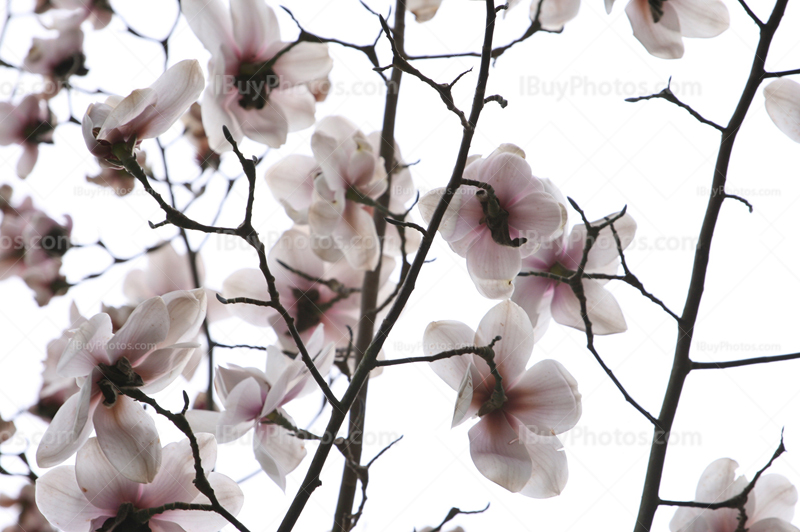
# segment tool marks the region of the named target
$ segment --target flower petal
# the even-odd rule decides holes
[[[548,436],[562,433],[574,427],[580,419],[582,411],[581,402],[581,395],[578,390],[576,381],[563,365],[554,360],[543,360],[528,369],[524,374],[507,392],[509,400],[504,407],[504,411],[515,416],[530,431],[537,434]]]
[[[494,307],[482,318],[475,336],[476,345],[483,346],[489,344],[495,336],[501,336],[501,340],[494,345],[494,360],[500,374],[503,378],[504,386],[508,390],[522,376],[532,353],[534,343],[533,328],[529,319],[522,308],[509,300],[505,300]],[[479,367],[486,363],[476,361]]]
[[[270,94],[270,103],[280,109],[282,114],[286,120],[289,132],[293,132],[302,130],[312,126],[315,121],[315,115],[316,101],[310,91],[303,85],[297,86],[285,89],[274,89]]]
[[[724,3],[719,0],[668,0],[678,14],[681,34],[685,37],[694,38],[704,38],[715,37],[729,28],[730,24],[730,16],[727,8]]]
[[[274,71],[281,76],[281,81],[293,85],[303,84],[323,78],[332,70],[333,62],[329,54],[327,45],[307,42],[301,42],[283,55],[274,63]]]
[[[520,231],[520,236],[526,238],[531,243],[549,242],[562,233],[566,218],[566,209],[554,199],[552,195],[545,192],[535,191],[520,198],[509,211],[508,223],[512,227]]]
[[[255,378],[250,377],[238,383],[229,393],[225,402],[226,409],[220,417],[216,431],[218,440],[223,444],[237,439],[249,431],[261,413],[264,402],[261,387]]]
[[[110,359],[106,349],[106,345],[113,335],[112,330],[112,323],[108,314],[101,313],[96,315],[81,325],[68,344],[58,362],[57,369],[58,374],[65,377],[76,377],[89,375],[97,364],[102,363],[110,364]]]
[[[152,394],[161,391],[174,381],[181,373],[200,344],[194,343],[186,343],[182,344],[176,344],[170,347],[157,350],[149,354],[143,362],[135,367],[135,371],[143,380],[145,385],[139,388],[143,393]]]
[[[255,456],[262,468],[273,481],[284,491],[286,486],[286,475],[295,469],[306,455],[306,451],[303,440],[298,439],[285,429],[276,425],[261,423],[257,425],[253,442]]]
[[[306,211],[306,219],[308,209],[310,205],[314,187],[314,182],[313,178],[318,166],[314,158],[304,155],[290,154],[273,165],[267,170],[264,177],[274,197],[283,203],[288,212],[287,204],[295,212]],[[302,223],[296,219],[295,223]]]
[[[170,326],[170,317],[164,300],[160,297],[154,297],[140,304],[130,315],[121,329],[109,340],[107,349],[112,361],[115,362],[124,356],[133,364],[143,355],[153,350],[166,339]]]
[[[586,279],[583,283],[587,314],[592,326],[593,333],[599,335],[613,334],[627,331],[627,325],[622,311],[613,295],[598,282]],[[585,332],[585,325],[582,317],[580,301],[569,286],[565,284],[559,284],[555,289],[551,307],[553,319],[559,323]]]
[[[521,268],[521,260],[520,251],[516,248],[497,244],[493,239],[490,231],[484,230],[469,248],[466,255],[468,272],[480,294],[491,299],[505,299],[512,296],[514,288],[513,281]]]
[[[798,528],[787,522],[777,518],[771,518],[762,520],[748,526],[748,532],[798,532]]]
[[[95,410],[93,419],[99,445],[111,464],[124,476],[136,482],[148,483],[153,480],[161,464],[162,449],[154,421],[139,404],[125,396],[118,396],[112,408],[102,405]]]
[[[763,519],[776,518],[790,522],[794,515],[794,508],[798,501],[798,492],[794,485],[786,478],[781,475],[769,474],[759,478],[753,492],[756,503],[756,510],[752,515],[748,514],[750,521],[754,523]]]
[[[475,334],[466,324],[456,321],[443,320],[430,323],[425,330],[423,337],[423,349],[425,356],[431,356],[442,352],[473,345]],[[473,357],[472,353],[463,355],[451,357],[432,362],[430,368],[453,389],[458,390]]]
[[[93,378],[88,378],[84,382],[79,392],[74,394],[66,400],[56,414],[42,437],[36,452],[37,464],[41,467],[51,467],[59,464],[74,454],[88,439],[94,426],[89,419],[93,408],[91,397]]]
[[[237,42],[242,58],[259,57],[264,49],[274,42],[280,40],[280,30],[277,18],[273,10],[262,0],[230,0],[230,10],[234,36]]]
[[[62,466],[49,471],[40,477],[36,483],[36,503],[39,509],[51,524],[66,532],[85,532],[90,529],[91,522],[99,517],[116,515],[116,508],[112,515],[88,503],[80,490],[75,475],[75,468],[71,466]]]
[[[532,472],[530,478],[520,493],[525,496],[539,499],[552,497],[560,494],[564,488],[568,479],[568,471],[567,458],[560,440],[554,436],[543,436],[527,432],[522,428],[519,432],[527,434],[523,439],[532,463]]]
[[[479,375],[471,363],[469,363],[462,380],[458,388],[458,393],[451,425],[452,428],[457,426],[477,413],[480,408],[478,403],[473,404],[473,372],[477,375]]]
[[[600,231],[589,253],[585,267],[587,272],[596,272],[603,269],[611,264],[616,264],[620,256],[614,234],[609,225]],[[587,231],[584,223],[574,226],[565,244],[564,254],[560,262],[567,268],[574,270],[580,265],[587,236]],[[626,213],[613,224],[620,242],[620,246],[624,251],[634,239],[637,225],[633,217]],[[596,220],[593,225],[600,224],[604,220]],[[606,218],[613,218],[620,213],[615,213]]]
[[[664,13],[659,22],[655,23],[647,0],[631,0],[626,7],[626,12],[632,27],[634,35],[651,55],[664,59],[676,59],[683,56],[684,50],[681,34],[681,27],[676,10],[672,7],[671,2],[664,2],[662,5]]]
[[[348,263],[355,269],[371,271],[377,267],[380,257],[380,245],[375,226],[372,216],[358,204],[348,201],[342,216],[342,220],[334,230],[333,236],[337,245],[342,251]]]
[[[223,292],[227,298],[240,297],[248,297],[266,301],[270,299],[269,293],[263,277],[259,270],[252,268],[245,268],[232,273],[223,283]],[[254,325],[262,327],[268,326],[271,319],[278,314],[271,308],[246,304],[234,304],[229,306],[232,314]]]
[[[220,0],[186,0],[181,2],[181,9],[190,28],[208,51],[213,55],[224,49],[232,49],[235,45],[232,35],[233,35],[231,17]]]
[[[215,532],[224,528],[229,523],[224,517],[214,512],[175,510],[162,513],[157,519],[161,522],[172,522],[180,525],[182,529],[193,532]],[[209,481],[220,504],[233,515],[237,515],[243,506],[244,496],[238,485],[231,479],[220,473],[212,472],[207,475]],[[192,503],[197,504],[208,504],[211,502],[203,495],[198,493]]]
[[[486,415],[469,431],[470,445],[470,454],[477,468],[485,477],[512,492],[516,493],[523,489],[531,477],[532,467],[530,455],[502,411],[496,411]]]
[[[547,0],[542,3],[535,1],[531,3],[530,12],[530,18],[534,21],[541,4],[541,12],[539,19],[542,29],[550,31],[559,31],[564,27],[565,23],[576,17],[579,11],[580,5],[580,0]]]
[[[169,346],[194,340],[198,333],[206,317],[207,307],[207,297],[204,289],[200,288],[192,290],[180,290],[164,294],[162,298],[166,306],[169,317],[169,331],[165,339],[161,342],[161,346]]]
[[[115,107],[112,109],[105,121],[102,125],[96,137],[99,140],[106,140],[115,141],[118,139],[109,139],[110,136],[116,129],[129,123],[144,113],[146,108],[155,104],[158,96],[155,90],[151,88],[135,89]]]
[[[159,506],[169,502],[191,502],[197,497],[199,493],[193,482],[195,476],[194,459],[188,438],[166,445],[162,451],[162,466],[152,483],[142,486],[142,493],[137,505],[143,508]],[[201,433],[196,436],[202,466],[206,474],[213,469],[216,461],[217,449],[216,441],[211,434]]]
[[[521,277],[516,277],[514,281],[515,288],[511,300],[522,308],[528,316],[534,329],[534,338],[537,342],[547,330],[551,317],[550,307],[553,296],[555,283],[549,279],[532,275]],[[524,260],[522,270],[526,271]]]
[[[157,100],[153,108],[145,111],[142,116],[134,121],[138,139],[157,137],[167,131],[187,110],[200,96],[205,85],[205,81],[202,70],[198,61],[193,59],[180,61],[165,71],[150,87],[157,93]]]
[[[119,472],[108,460],[102,451],[96,438],[91,438],[79,451],[76,458],[75,473],[77,483],[87,500],[94,506],[108,511],[110,515],[115,515],[121,503],[138,499],[140,485],[122,476]]]
[[[776,126],[793,141],[800,142],[800,84],[794,81],[785,78],[776,80],[765,87],[764,92],[766,109],[770,117]]]

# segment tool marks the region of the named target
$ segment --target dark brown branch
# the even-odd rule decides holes
[[[490,506],[490,503],[487,503],[486,507],[480,510],[466,511],[460,509],[456,507],[452,507],[444,519],[437,527],[433,528],[430,532],[441,532],[443,526],[457,516],[461,514],[480,514],[486,512]]]
[[[655,99],[663,99],[680,107],[687,111],[697,120],[702,123],[713,127],[719,131],[724,132],[725,128],[716,123],[705,118],[691,107],[678,99],[676,95],[670,89],[671,80],[670,76],[667,87],[658,93],[656,93],[646,96],[626,98],[625,101],[633,103],[646,100]]]
[[[759,17],[755,14],[746,2],[746,0],[739,0],[740,5],[741,5],[751,19],[756,23],[758,27],[763,29],[764,25],[765,25],[763,21],[761,21]]]
[[[800,74],[800,69],[795,69],[791,70],[771,72],[766,72],[763,77],[766,78],[774,78],[795,75]]]
[[[692,361],[691,365],[691,369],[722,369],[769,363],[791,360],[800,359],[800,353],[767,356],[736,360],[715,362],[698,362]]]

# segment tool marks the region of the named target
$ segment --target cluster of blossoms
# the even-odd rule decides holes
[[[60,273],[63,255],[69,250],[72,221],[69,216],[65,216],[65,223],[60,224],[35,207],[31,199],[27,198],[15,206],[11,204],[12,188],[4,184],[0,189],[0,212],[3,218],[0,222],[0,280],[15,276],[20,277],[34,292],[37,303],[41,306],[46,305],[53,296],[65,293],[69,287],[65,277]]]

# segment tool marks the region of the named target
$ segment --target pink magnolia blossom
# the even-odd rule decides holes
[[[70,456],[88,440],[93,427],[97,432],[98,443],[109,460],[125,478],[144,483],[153,481],[161,463],[161,447],[153,419],[133,400],[118,393],[118,386],[138,387],[144,393],[154,393],[165,388],[180,374],[198,344],[185,341],[196,335],[206,313],[206,299],[204,290],[174,292],[147,300],[136,308],[120,330],[113,335],[111,319],[107,314],[97,314],[80,327],[69,342],[57,366],[60,376],[79,378],[80,391],[68,399],[57,413],[44,435],[37,451],[37,462],[42,468],[57,465]]]
[[[797,532],[799,529],[790,524],[798,498],[797,490],[785,477],[775,474],[768,474],[759,478],[754,488],[750,493],[745,507],[747,518],[744,528],[752,532]],[[748,484],[748,480],[743,476],[735,477],[735,470],[739,467],[736,461],[726,458],[713,461],[704,471],[697,485],[695,501],[712,503],[724,501],[740,494]],[[670,523],[670,531],[675,532],[733,532],[739,525],[739,509],[706,510],[698,508],[679,508]]]
[[[317,254],[326,261],[334,262],[343,257],[356,269],[371,270],[377,266],[381,251],[373,218],[373,209],[362,202],[374,200],[385,192],[388,183],[383,160],[380,156],[380,133],[374,133],[367,137],[353,123],[342,117],[327,117],[318,123],[311,143],[314,157],[294,154],[284,158],[267,170],[265,178],[272,192],[295,223],[309,226]],[[416,194],[408,168],[401,168],[393,176],[389,210],[396,213],[406,212],[405,206]],[[388,225],[384,242],[384,253],[400,254],[400,241],[396,226]],[[406,231],[406,252],[413,252],[419,244],[419,235],[414,231]],[[402,157],[396,147],[397,164],[403,166]],[[367,198],[360,202],[359,197]]]
[[[406,3],[406,9],[413,13],[417,22],[425,22],[433,18],[437,12],[443,0],[408,0]]]
[[[119,530],[133,530],[143,526],[133,520],[132,511],[159,507],[172,503],[210,504],[209,500],[197,490],[193,482],[195,477],[194,460],[188,438],[159,448],[159,455],[163,456],[163,465],[149,484],[136,483],[119,475],[114,465],[109,462],[97,438],[92,438],[78,451],[75,466],[61,466],[45,473],[36,483],[36,498],[42,512],[52,524],[65,532],[90,532],[117,518],[123,518],[117,526]],[[169,510],[154,515],[143,525],[153,532],[216,532],[226,525],[227,521],[215,512],[192,510]],[[233,515],[239,514],[244,498],[239,486],[225,475],[212,471],[216,461],[216,442],[210,434],[197,434],[197,440],[203,470],[221,505]]]
[[[84,64],[86,59],[83,49],[84,34],[78,26],[73,23],[67,23],[58,28],[58,36],[48,39],[34,38],[30,49],[22,64],[24,70],[44,76],[47,83],[42,95],[48,99],[54,97],[60,90],[63,85],[72,75],[83,76],[89,73]]]
[[[0,212],[4,213],[0,226],[0,280],[15,275],[20,277],[34,292],[37,303],[41,306],[47,305],[52,297],[66,293],[70,285],[60,271],[63,256],[71,246],[70,237],[72,222],[70,216],[65,216],[66,223],[60,224],[35,207],[31,199],[27,198],[20,204],[15,207],[10,204],[11,192],[10,187],[6,187],[0,203]]]
[[[110,97],[103,103],[89,105],[82,122],[82,130],[85,143],[92,154],[113,164],[119,163],[111,152],[114,145],[122,143],[133,143],[137,145],[143,139],[156,137],[167,131],[172,125],[200,95],[204,84],[202,70],[197,60],[184,60],[170,67],[148,88],[135,90],[128,96],[123,99],[115,96]]]
[[[219,154],[211,149],[208,137],[202,122],[201,106],[195,101],[181,119],[185,127],[185,133],[188,139],[195,148],[196,152],[195,160],[203,171],[209,168],[217,170],[221,162]]]
[[[566,456],[556,435],[573,428],[581,416],[581,398],[575,379],[560,363],[553,360],[543,360],[525,370],[534,345],[534,332],[529,319],[523,310],[511,301],[506,300],[495,306],[483,317],[476,333],[464,323],[453,321],[440,321],[429,324],[423,338],[425,355],[431,355],[466,346],[487,346],[496,335],[502,338],[494,347],[494,357],[507,400],[499,407],[489,407],[487,412],[479,412],[487,407],[495,387],[495,379],[485,361],[480,357],[470,354],[442,359],[432,363],[433,370],[449,385],[458,392],[452,423],[453,427],[476,415],[481,416],[480,421],[469,430],[471,456],[477,468],[484,476],[512,492],[535,498],[544,498],[559,495],[566,483],[568,475]]]
[[[202,101],[202,118],[212,149],[219,153],[232,150],[223,135],[222,126],[227,126],[237,143],[245,136],[275,148],[285,144],[287,133],[307,128],[314,123],[315,99],[305,84],[325,77],[332,67],[327,45],[301,42],[273,60],[289,43],[281,41],[279,24],[274,11],[262,0],[232,0],[228,10],[221,0],[187,0],[182,3],[182,10],[192,30],[212,56],[209,62],[209,82]]]
[[[254,455],[264,471],[284,491],[286,484],[286,475],[295,469],[307,454],[302,440],[278,422],[286,421],[295,427],[293,420],[282,408],[288,402],[315,389],[317,385],[305,364],[299,357],[292,359],[275,346],[269,346],[267,359],[266,372],[250,367],[244,368],[232,365],[228,368],[218,367],[215,378],[215,386],[225,407],[223,413],[195,410],[187,412],[187,416],[195,431],[214,433],[221,444],[238,439],[255,427],[253,443]],[[323,327],[320,323],[305,346],[322,376],[327,374],[334,360],[335,351],[333,342],[326,343]]]
[[[496,196],[496,202],[485,189],[469,185],[461,186],[453,198],[439,227],[439,232],[457,254],[466,257],[468,272],[480,294],[491,299],[504,299],[510,297],[514,290],[513,280],[520,271],[522,258],[537,250],[543,244],[551,241],[562,233],[566,218],[566,208],[546,191],[542,180],[534,177],[521,149],[511,144],[503,144],[487,158],[474,160],[466,167],[463,178],[491,186]],[[421,198],[419,208],[425,221],[429,222],[445,188],[433,190]]]
[[[355,270],[343,260],[333,264],[324,262],[314,253],[309,235],[296,228],[284,233],[268,255],[268,263],[283,305],[294,319],[296,328],[304,342],[308,341],[318,324],[324,324],[326,341],[335,343],[337,347],[346,347],[351,339],[347,326],[355,331],[358,321],[360,305],[360,293],[347,289],[361,289],[364,272]],[[275,310],[266,307],[243,304],[237,304],[230,307],[233,314],[256,326],[272,326],[285,350],[296,351],[296,347],[283,320]],[[261,271],[257,269],[242,269],[231,274],[223,283],[225,297],[247,297],[268,301],[270,297]],[[381,273],[381,286],[387,289],[386,282],[394,267],[394,259],[384,255]],[[342,290],[338,292],[318,280],[336,280]],[[305,277],[282,267],[281,262],[302,273]]]
[[[105,28],[110,22],[114,12],[108,0],[37,0],[37,6],[35,11],[38,15],[52,9],[68,12],[66,14],[58,13],[63,18],[69,18],[74,24],[79,26],[83,21],[89,20],[96,31]]]
[[[661,0],[657,1],[639,0],[630,0],[626,7],[626,12],[635,36],[651,55],[664,59],[680,59],[684,53],[683,37],[694,38],[712,38],[727,30],[730,24],[729,12],[721,0]],[[611,13],[614,0],[605,0],[606,12]]]
[[[0,145],[5,146],[15,144],[22,146],[24,151],[17,164],[16,173],[21,178],[27,177],[33,169],[39,155],[39,143],[53,144],[53,133],[56,123],[55,117],[49,109],[45,100],[39,95],[28,95],[16,106],[9,102],[0,102]]]
[[[792,80],[786,79],[778,79],[766,86],[764,92],[766,109],[773,123],[785,134],[795,142],[800,142],[800,84]]]
[[[517,277],[514,282],[516,288],[511,299],[523,308],[530,317],[538,339],[546,332],[551,316],[556,322],[584,331],[585,327],[581,312],[580,302],[569,285],[542,277],[530,275]],[[581,223],[574,226],[570,235],[559,238],[523,260],[522,272],[548,272],[567,277],[577,270],[582,258],[587,235],[585,224]],[[602,286],[609,281],[596,279],[584,279],[583,284],[588,316],[592,324],[593,334],[603,335],[623,332],[628,329],[622,311],[613,295]],[[606,227],[600,233],[592,247],[585,268],[585,273],[617,274],[619,262],[619,255],[614,237],[610,227]],[[614,223],[623,251],[633,241],[637,225],[628,213]],[[599,219],[596,224],[604,221]]]

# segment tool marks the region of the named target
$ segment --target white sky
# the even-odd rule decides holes
[[[726,124],[743,87],[758,38],[756,28],[737,3],[727,0],[732,28],[715,40],[686,40],[685,58],[668,62],[649,56],[632,36],[622,2],[607,16],[601,2],[586,2],[562,35],[537,35],[502,56],[492,71],[488,94],[501,93],[510,103],[505,110],[492,103],[483,111],[472,152],[487,154],[502,142],[522,146],[535,175],[551,179],[596,219],[626,206],[638,224],[637,237],[627,253],[629,264],[648,289],[678,313],[683,307],[697,234],[704,212],[720,134],[664,101],[625,103],[624,98],[660,91],[672,75],[674,92],[711,120]],[[553,323],[530,359],[556,358],[577,378],[583,398],[583,416],[577,427],[563,436],[571,477],[561,497],[538,501],[509,493],[479,475],[469,456],[468,423],[449,430],[455,394],[424,364],[390,368],[370,387],[365,455],[366,460],[401,433],[405,438],[372,467],[367,508],[358,529],[402,531],[438,524],[452,505],[471,510],[492,503],[488,513],[454,520],[468,530],[545,530],[632,529],[649,451],[650,425],[628,405],[585,348],[584,334]],[[797,352],[798,259],[795,210],[800,193],[797,159],[800,148],[776,129],[766,115],[760,90],[738,138],[731,164],[728,191],[748,198],[756,209],[752,215],[739,203],[726,201],[720,217],[691,356],[700,362]],[[774,453],[783,426],[789,452],[771,468],[800,483],[798,424],[800,410],[799,361],[693,374],[686,380],[660,494],[667,499],[691,499],[702,470],[716,458],[731,457],[750,478]],[[154,202],[139,190],[121,200],[83,181],[97,171],[75,124],[57,128],[55,146],[43,146],[36,170],[22,183],[14,174],[19,147],[0,150],[2,179],[55,217],[67,212],[75,218],[74,241],[88,244],[101,236],[118,256],[127,256],[174,233],[169,227],[151,231],[145,221],[163,219]],[[41,310],[18,278],[1,283],[0,413],[6,418],[36,401],[43,347],[65,327],[69,302],[75,300],[85,316],[99,312],[100,303],[122,304],[121,282],[129,268],[145,264],[139,260],[75,288]],[[677,329],[671,319],[631,288],[611,283],[629,324],[628,333],[596,339],[598,350],[630,392],[646,408],[657,415],[670,367]],[[474,328],[493,303],[476,294],[463,261],[438,239],[405,312],[385,346],[388,358],[421,355],[422,330],[432,320],[457,319]],[[431,89],[406,75],[402,87],[396,137],[407,161],[421,160],[411,171],[422,193],[446,183],[460,142],[460,125]],[[163,70],[161,47],[129,35],[116,17],[108,29],[86,34],[89,75],[74,84],[126,94],[151,83]],[[334,89],[316,116],[345,115],[368,133],[381,127],[383,102],[382,84],[360,53],[332,46]],[[421,26],[409,18],[406,42],[409,53],[439,53],[480,49],[483,3],[446,0],[435,19]],[[374,41],[379,23],[356,2],[286,1],[308,31],[361,44]],[[254,532],[275,530],[311,462],[309,457],[289,478],[286,496],[263,473],[243,484],[247,500],[239,518]],[[296,530],[329,530],[342,464],[334,452]],[[171,1],[111,2],[137,31],[160,38],[169,29],[177,9]],[[235,241],[212,236],[203,250],[211,288],[239,267],[256,265],[254,254]],[[773,70],[797,69],[800,6],[790,4],[766,65]],[[33,35],[47,34],[31,16],[13,17],[0,53],[2,59],[19,65]],[[257,226],[265,242],[274,242],[290,223],[259,179],[256,212]],[[246,440],[221,447],[218,469],[236,479],[258,469]],[[231,320],[212,327],[214,339],[232,343],[270,343],[274,334]],[[103,268],[109,260],[101,250],[75,249],[67,254],[65,270],[71,281]],[[197,57],[204,66],[208,55],[182,20],[172,38],[170,62]],[[435,80],[446,82],[478,62],[472,58],[419,62],[417,66]],[[188,144],[180,140],[169,151],[170,172],[176,180],[191,180],[197,173]],[[522,34],[528,23],[526,5],[519,5],[497,24],[496,41],[500,45]],[[311,129],[292,134],[283,149],[269,153],[258,174],[287,153],[309,153]],[[218,176],[189,214],[209,220],[226,182]],[[220,224],[239,224],[247,189],[241,179],[224,211]],[[321,400],[316,395],[287,408],[300,425],[310,420]],[[161,402],[177,409],[181,389],[199,390],[205,385],[203,371],[192,383],[176,382]],[[262,367],[260,352],[217,352],[220,360]],[[477,75],[472,72],[460,81],[455,92],[459,106],[467,110]],[[73,104],[78,118],[94,98],[76,94]],[[672,509],[658,511],[655,530],[666,530]],[[26,417],[22,427],[40,436],[44,425]],[[52,103],[62,120],[68,116],[63,94]],[[773,4],[760,0],[751,6],[765,19]],[[286,39],[296,30],[287,17],[279,13]],[[262,154],[262,146],[246,141],[244,153]],[[222,172],[235,176],[238,166],[228,158]],[[3,478],[0,487],[15,493],[17,481]],[[153,143],[147,147],[157,173],[160,165]],[[179,433],[167,426],[162,441],[177,440]],[[12,12],[24,12],[31,2],[12,2]],[[375,2],[370,7],[385,13],[389,2]],[[15,82],[16,73],[2,71],[3,81]],[[24,76],[22,86],[32,86],[37,78]],[[313,428],[321,432],[327,415]]]

